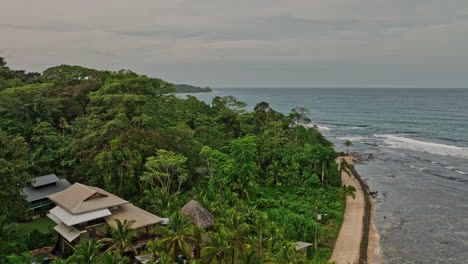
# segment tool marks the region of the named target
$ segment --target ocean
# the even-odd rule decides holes
[[[256,103],[263,101],[268,102],[274,110],[287,114],[295,107],[304,107],[310,110],[308,114],[312,121],[329,140],[335,143],[335,150],[344,151],[343,141],[350,138],[353,142],[350,152],[374,153],[375,159],[355,167],[359,173],[368,180],[371,190],[378,192],[375,220],[380,237],[382,263],[468,263],[468,89],[380,89],[334,88],[313,89],[283,88],[227,88],[215,89],[213,93],[190,94],[208,103],[216,96],[226,96],[231,95],[248,104],[247,110],[252,110]]]

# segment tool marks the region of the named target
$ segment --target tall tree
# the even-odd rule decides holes
[[[22,137],[9,136],[4,132],[0,130],[0,186],[3,186],[0,189],[0,210],[9,220],[20,220],[25,218],[27,205],[25,198],[21,193],[23,188],[29,185],[30,176],[27,172],[27,154],[29,150],[27,144]]]
[[[167,232],[164,237],[161,241],[161,243],[170,257],[171,257],[172,261],[177,262],[179,254],[182,254],[189,259],[193,258],[192,246],[195,241],[193,237],[193,229],[195,226],[192,219],[190,217],[181,215],[178,211],[171,216],[171,217],[167,226]]]
[[[202,263],[211,264],[231,263],[235,263],[235,258],[234,258],[236,250],[233,246],[229,245],[229,238],[225,229],[222,229],[217,232],[210,233],[208,246],[207,246],[202,249]]]
[[[321,174],[322,188],[325,184],[325,177],[329,170],[332,163],[334,162],[335,154],[333,150],[320,146],[318,146],[317,151],[314,162],[315,168]]]
[[[349,155],[349,147],[352,146],[353,146],[353,142],[351,140],[348,140],[344,141],[343,145],[346,146],[347,151],[347,155]]]
[[[147,161],[145,165],[146,170],[141,178],[142,182],[153,187],[158,187],[164,189],[167,193],[180,192],[182,184],[188,179],[188,175],[187,171],[184,167],[187,158],[181,154],[177,154],[173,152],[161,149],[157,151],[157,156],[148,157]]]

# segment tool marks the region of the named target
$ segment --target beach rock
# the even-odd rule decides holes
[[[350,154],[353,156],[353,161],[357,164],[365,164],[365,162],[374,160],[375,158],[374,154],[372,153],[364,153],[354,152]]]

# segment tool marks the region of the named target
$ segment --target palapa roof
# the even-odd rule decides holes
[[[112,211],[111,215],[105,217],[106,222],[111,226],[116,227],[117,225],[116,220],[120,220],[122,222],[125,220],[132,221],[130,220],[136,221],[130,226],[134,229],[140,228],[159,223],[163,222],[163,219],[129,203],[121,206],[116,210]]]
[[[78,183],[77,182],[63,191],[48,196],[48,198],[64,209],[73,214],[80,214],[121,205],[129,203],[127,201],[118,197],[99,188]]]
[[[197,201],[192,200],[186,204],[181,210],[182,215],[188,215],[192,217],[193,217],[194,223],[198,226],[202,228],[208,228],[214,225],[214,218],[212,214],[200,205]]]

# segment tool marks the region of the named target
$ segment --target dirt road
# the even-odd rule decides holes
[[[365,206],[364,195],[359,183],[356,179],[343,172],[341,176],[342,178],[342,184],[356,187],[356,198],[347,197],[345,214],[342,226],[331,257],[330,261],[334,261],[338,264],[348,264],[358,263],[360,251],[360,245],[362,236],[363,224],[363,218],[365,211]],[[352,164],[352,157],[346,157],[347,163]],[[341,160],[337,160],[338,163]]]

